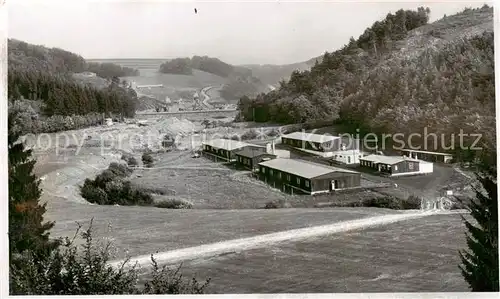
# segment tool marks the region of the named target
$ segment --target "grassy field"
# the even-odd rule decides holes
[[[128,81],[133,81],[137,83],[137,85],[149,85],[162,84],[167,87],[184,88],[202,88],[207,86],[216,85],[220,85],[226,83],[227,79],[205,72],[197,70],[193,70],[193,75],[185,75],[165,74],[153,72],[145,72],[141,70],[141,75],[133,77],[125,77],[124,79]]]
[[[465,246],[464,231],[459,215],[438,215],[355,232],[333,235],[313,240],[284,244],[211,258],[207,260],[184,263],[184,272],[186,276],[194,275],[201,279],[212,277],[209,293],[258,293],[341,292],[450,292],[468,291],[458,268],[459,258],[457,251]]]
[[[150,207],[101,206],[74,203],[63,199],[52,197],[48,203],[47,220],[56,221],[56,225],[52,230],[52,236],[73,236],[77,227],[76,221],[86,225],[93,217],[95,236],[99,238],[109,238],[116,249],[116,257],[124,257],[127,251],[132,256],[176,249],[275,232],[318,225],[328,224],[340,221],[356,219],[379,215],[383,215],[398,212],[384,209],[363,208],[357,209],[342,208],[330,209],[233,210],[173,210]]]

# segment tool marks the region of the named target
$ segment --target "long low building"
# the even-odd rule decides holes
[[[402,156],[393,156],[373,155],[369,155],[364,157],[360,158],[360,166],[363,167],[372,169],[380,173],[391,176],[398,176],[420,174],[427,174],[433,172],[433,164],[429,162],[409,158]]]
[[[341,138],[337,136],[315,134],[311,133],[301,132],[294,132],[281,137],[283,144],[297,148],[299,148],[317,151],[324,151],[339,150],[341,147]]]
[[[202,155],[213,159],[216,161],[221,160],[227,162],[237,161],[234,153],[236,151],[242,149],[246,147],[257,148],[261,148],[266,149],[266,147],[234,140],[228,139],[214,139],[202,143]]]
[[[405,149],[401,151],[401,155],[406,155],[412,158],[423,160],[431,162],[449,163],[453,160],[453,156],[454,155],[446,153],[418,150]]]
[[[360,186],[361,182],[361,174],[357,172],[329,166],[293,159],[284,159],[279,158],[259,163],[259,175],[260,179],[265,181],[269,184],[286,192],[294,193],[295,192],[309,194],[325,193],[331,191],[356,187]]]

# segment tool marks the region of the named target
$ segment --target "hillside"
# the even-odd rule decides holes
[[[80,128],[97,124],[102,121],[102,115],[119,115],[131,117],[135,114],[135,106],[137,102],[137,96],[134,91],[122,84],[118,78],[120,75],[137,74],[136,70],[125,68],[112,64],[87,63],[80,55],[60,49],[30,44],[16,40],[8,40],[8,87],[9,109],[21,114],[21,120],[18,125],[20,130],[26,133],[52,132]]]
[[[294,71],[301,71],[308,70],[314,65],[316,60],[321,61],[322,57],[317,57],[304,62],[282,65],[274,65],[270,64],[260,65],[256,64],[248,65],[243,65],[241,66],[251,70],[253,75],[258,78],[262,82],[269,85],[277,86],[281,80],[289,80],[290,74]]]
[[[467,9],[462,12],[428,24],[429,9],[421,8],[416,11],[398,11],[375,23],[356,40],[352,38],[343,48],[332,53],[325,53],[321,62],[317,62],[309,71],[293,71],[288,81],[275,91],[252,98],[242,97],[239,107],[243,119],[266,122],[294,123],[322,119],[333,119],[348,126],[354,132],[356,128],[364,132],[387,134],[422,132],[450,135],[459,133],[461,128],[466,133],[483,132],[482,145],[494,149],[495,140],[493,34],[493,8],[485,6],[479,9]],[[456,151],[460,159],[468,160],[480,152]],[[428,150],[448,150],[442,144],[428,144]],[[474,141],[470,138],[465,138],[464,144],[469,145]],[[452,142],[449,137],[445,142],[448,146]]]
[[[229,102],[237,102],[243,96],[255,96],[260,93],[270,90],[258,77],[254,76],[251,69],[240,66],[234,66],[224,62],[216,58],[212,58],[207,56],[194,56],[191,58],[178,58],[167,61],[161,64],[159,71],[164,74],[187,75],[193,75],[193,71],[201,71],[222,77],[227,79],[220,91],[220,96]]]

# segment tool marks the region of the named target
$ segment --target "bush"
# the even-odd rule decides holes
[[[40,263],[31,252],[25,252],[21,263],[11,267],[10,276],[10,293],[16,295],[87,295],[140,294],[202,294],[210,282],[210,278],[203,283],[199,283],[194,277],[190,280],[185,279],[180,272],[181,265],[175,270],[171,270],[164,266],[160,268],[152,254],[151,258],[152,266],[152,278],[146,281],[141,288],[137,282],[139,272],[135,265],[129,266],[129,258],[116,267],[109,266],[111,243],[101,244],[95,242],[92,237],[92,220],[88,229],[82,233],[81,238],[85,241],[78,247],[73,244],[74,239],[66,238],[64,243],[51,254],[44,263]],[[82,227],[78,227],[77,234]]]
[[[420,209],[422,200],[420,197],[412,195],[410,195],[406,200],[402,200],[401,205],[402,205],[402,209],[406,210],[407,209]]]
[[[175,199],[170,199],[164,200],[157,202],[154,206],[159,208],[176,209],[192,209],[194,205],[190,202],[182,199],[177,199],[173,198]]]
[[[136,158],[130,154],[123,154],[121,158],[122,160],[126,161],[126,162],[129,167],[134,167],[138,166],[138,162]]]
[[[154,160],[150,153],[144,153],[142,156],[142,161],[145,167],[152,167]]]
[[[290,208],[291,206],[291,204],[285,200],[283,199],[278,199],[280,200],[276,200],[268,202],[264,207],[266,209],[271,209],[286,208]]]
[[[111,163],[109,167],[101,173],[97,175],[94,180],[86,179],[83,185],[80,189],[80,192],[83,198],[92,203],[103,205],[151,205],[154,201],[152,197],[147,191],[132,187],[131,183],[123,179],[133,172],[128,166],[118,163]]]
[[[241,140],[250,140],[258,138],[259,135],[257,131],[252,129],[246,132],[241,136]]]

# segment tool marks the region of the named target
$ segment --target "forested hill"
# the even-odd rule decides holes
[[[9,109],[13,109],[21,114],[20,129],[25,133],[53,132],[78,128],[98,124],[102,119],[102,114],[113,115],[133,116],[135,112],[135,105],[137,101],[137,96],[133,90],[120,84],[118,77],[135,73],[138,71],[109,64],[102,64],[88,63],[79,55],[60,49],[29,44],[18,40],[8,40],[8,87]],[[92,72],[109,80],[103,88],[97,88],[76,80],[73,75],[84,71]]]
[[[243,67],[238,67],[224,62],[216,58],[205,56],[194,56],[191,58],[178,58],[167,61],[161,65],[159,71],[163,73],[191,75],[192,73],[192,69],[195,69],[210,73],[224,78],[233,77],[248,77],[252,76],[251,70]]]
[[[87,71],[95,73],[97,76],[108,79],[115,77],[135,76],[139,75],[139,71],[135,69],[124,67],[110,63],[100,63],[88,62],[80,55],[58,48],[48,48],[44,46],[31,44],[15,39],[8,39],[8,61],[9,65],[20,66],[18,65],[28,66],[32,66],[37,69],[52,72],[67,72],[78,73]]]
[[[341,50],[325,54],[321,62],[317,62],[310,70],[292,73],[288,82],[283,81],[275,91],[252,98],[244,97],[240,99],[239,107],[243,119],[264,122],[297,123],[320,119],[333,119],[366,132],[397,134],[428,131],[448,136],[452,133],[459,134],[461,129],[466,133],[483,133],[482,141],[492,149],[495,144],[495,115],[493,37],[493,8],[486,6],[476,9],[466,9],[462,12],[428,24],[430,10],[423,8],[413,11],[400,10],[375,23],[356,39],[352,38]],[[428,143],[428,148],[443,150],[451,143],[448,137],[445,145]],[[465,145],[476,138],[466,138]],[[455,144],[459,142],[456,136]]]
[[[210,73],[227,79],[227,82],[220,91],[221,96],[228,101],[232,101],[236,102],[241,97],[245,95],[251,96],[255,96],[260,93],[268,90],[267,86],[260,81],[257,77],[253,76],[252,71],[247,68],[239,66],[234,66],[218,59],[206,56],[194,56],[191,58],[178,58],[167,61],[160,66],[159,71],[163,73],[183,75],[191,75],[193,74],[192,70],[195,69]]]

